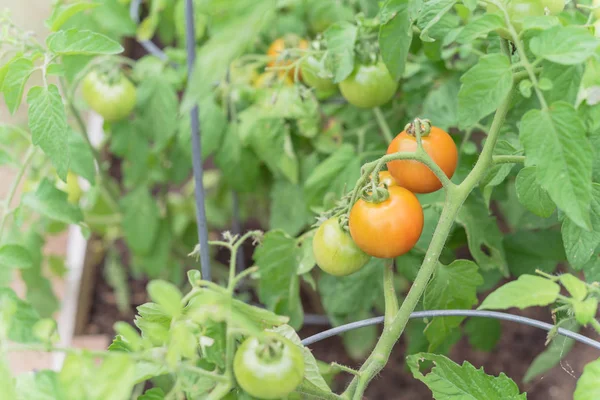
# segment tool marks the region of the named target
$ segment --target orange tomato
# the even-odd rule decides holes
[[[415,160],[396,160],[387,163],[387,167],[399,186],[406,188],[411,191],[417,193],[430,193],[442,188],[442,183],[427,166]],[[448,177],[451,178],[456,170],[458,159],[458,152],[455,144],[449,134],[439,128],[432,126],[429,134],[422,137],[423,148]],[[387,154],[399,152],[411,152],[417,150],[417,144],[416,137],[403,131],[395,137],[388,147]]]
[[[284,50],[293,48],[308,49],[309,44],[306,40],[302,39],[296,35],[286,35],[285,37],[279,38],[272,42],[268,49],[267,54],[269,57],[269,61],[267,65],[270,67],[278,66],[279,67],[291,65],[293,60],[278,60],[278,58]],[[288,73],[289,77],[293,80],[295,75],[295,69],[291,69]],[[298,70],[298,77],[301,78],[301,74]]]
[[[396,182],[389,171],[380,171],[378,175],[379,175],[379,179],[380,185],[384,185],[387,187],[398,186],[397,182]]]
[[[424,219],[422,207],[414,194],[407,189],[397,186],[388,187],[389,198],[381,203],[370,203],[362,199],[358,200],[351,209],[349,220],[349,227],[352,238],[358,247],[366,253],[372,256],[382,258],[392,258],[407,253],[417,242],[423,230]]]
[[[282,85],[285,86],[289,86],[293,85],[292,79],[286,74],[281,73],[277,73],[274,71],[268,71],[259,75],[253,82],[253,86],[258,89],[265,88]]]

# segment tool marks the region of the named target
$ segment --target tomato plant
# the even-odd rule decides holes
[[[332,275],[339,276],[343,276],[351,274],[357,271],[364,266],[370,257],[357,247],[348,233],[340,225],[338,218],[330,218],[321,225],[317,230],[313,239],[312,243],[316,264],[324,271]]]
[[[431,193],[441,188],[442,184],[440,181],[428,167],[414,160],[396,160],[388,163],[387,166],[390,173],[398,185],[406,188],[415,193]],[[424,149],[434,162],[438,165],[448,178],[452,178],[457,166],[458,160],[458,152],[455,143],[449,134],[439,128],[432,126],[429,132],[423,135],[422,140],[422,145]],[[387,154],[415,151],[418,146],[414,130],[413,128],[411,132],[403,131],[395,137],[388,147]]]
[[[280,399],[292,392],[301,382],[304,376],[304,361],[301,349],[287,339],[273,334],[268,334],[262,339],[254,337],[245,340],[237,349],[234,360],[234,372],[238,383],[249,394],[256,397],[266,399]]]
[[[590,361],[588,346],[600,350],[598,311],[600,299],[600,48],[598,1],[522,0],[447,1],[269,0],[94,0],[56,0],[42,32],[31,34],[7,13],[0,14],[0,85],[4,112],[0,129],[0,358],[0,387],[3,399],[40,398],[103,400],[306,398],[349,400],[448,396],[448,386],[468,398],[520,399],[556,397],[585,400],[598,398],[600,361]],[[18,375],[10,363],[23,351],[65,353],[53,369]],[[67,321],[93,321],[80,329],[114,337],[109,348],[83,351],[72,348]],[[517,323],[527,325],[522,345],[540,352],[516,352],[504,335]],[[62,232],[71,235],[68,258],[46,252],[46,243]],[[554,386],[543,384],[568,353],[573,374],[552,374]],[[458,342],[463,359],[478,359],[479,365],[457,364],[445,356],[456,351]],[[388,390],[406,369],[412,373],[401,393]],[[89,239],[82,272],[76,259],[82,240]],[[529,330],[548,329],[547,346]],[[499,368],[497,354],[514,356]],[[533,307],[528,317],[511,313]],[[320,361],[346,360],[350,366]],[[336,334],[342,338],[316,346]],[[85,276],[85,286],[70,285]]]

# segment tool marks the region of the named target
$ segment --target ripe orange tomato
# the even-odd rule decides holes
[[[417,193],[430,193],[442,188],[442,183],[427,166],[415,160],[396,160],[387,163],[387,167],[399,186],[406,188],[411,191]],[[433,160],[450,179],[456,170],[458,159],[458,152],[455,144],[449,134],[439,128],[432,126],[429,134],[422,137],[423,146],[425,150]],[[417,150],[417,144],[416,137],[402,130],[390,144],[387,151],[387,155],[398,152],[411,152]]]
[[[422,232],[424,221],[423,210],[416,196],[407,189],[397,186],[388,187],[389,198],[381,203],[370,203],[362,199],[358,200],[351,209],[349,220],[349,227],[352,238],[358,247],[366,253],[372,256],[382,258],[392,258],[407,253],[417,242]]]
[[[269,61],[267,65],[270,67],[278,66],[279,67],[291,65],[293,60],[279,60],[277,59],[284,50],[292,48],[308,49],[309,45],[307,41],[295,35],[286,35],[285,37],[279,38],[272,42],[268,49],[267,54],[269,57]],[[295,73],[295,69],[291,69],[288,74],[291,79],[294,79]],[[299,78],[301,78],[301,74],[299,69],[298,74]]]

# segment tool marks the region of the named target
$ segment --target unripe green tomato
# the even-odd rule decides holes
[[[342,94],[350,104],[354,105],[361,108],[371,108],[380,106],[388,102],[394,95],[397,89],[398,84],[392,77],[383,62],[379,62],[371,65],[357,64],[351,74],[343,81],[339,85]]]
[[[336,91],[337,85],[333,82],[331,78],[323,77],[325,70],[323,64],[313,56],[310,56],[304,60],[301,67],[303,81],[309,86],[315,88],[317,91],[326,92]]]
[[[132,82],[120,72],[118,78],[113,81],[108,76],[99,74],[96,70],[92,70],[84,79],[82,83],[82,88],[83,98],[90,107],[108,122],[114,122],[122,120],[129,116],[134,109],[136,104],[136,89]]]
[[[583,301],[573,301],[573,308],[577,322],[582,325],[587,325],[595,316],[597,312],[598,306],[598,299],[591,297]]]
[[[316,263],[324,271],[335,276],[344,276],[349,275],[361,269],[369,260],[370,256],[361,250],[354,242],[349,233],[342,229],[337,218],[330,218],[322,224],[317,230],[313,239],[313,251]]]
[[[304,377],[304,359],[302,349],[284,337],[271,332],[266,332],[264,338],[251,337],[245,340],[238,348],[234,357],[233,369],[236,380],[240,387],[248,394],[263,399],[279,399],[284,398],[293,391],[302,381]]]

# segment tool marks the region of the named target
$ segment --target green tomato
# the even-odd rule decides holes
[[[330,218],[321,225],[317,230],[313,239],[313,251],[317,265],[324,271],[335,276],[344,276],[349,275],[361,269],[369,260],[370,256],[363,252],[354,242],[349,233],[340,226],[338,218]]]
[[[303,61],[301,68],[302,76],[302,80],[309,86],[320,92],[331,92],[336,90],[337,86],[330,78],[326,77],[326,72],[322,62],[321,62],[311,55]]]
[[[262,338],[252,337],[245,340],[238,348],[235,355],[233,368],[236,381],[243,390],[252,396],[264,399],[280,399],[285,397],[293,391],[302,381],[304,377],[304,359],[302,349],[287,339],[271,332],[266,332]]]
[[[397,89],[398,84],[389,73],[384,63],[381,61],[375,64],[369,65],[360,64],[356,65],[353,71],[339,86],[342,94],[350,104],[354,105],[361,108],[371,108],[380,106],[388,102],[394,95]]]
[[[124,119],[129,116],[135,107],[136,103],[136,89],[132,82],[120,72],[116,80],[108,76],[99,74],[98,72],[93,70],[83,79],[82,88],[83,98],[90,107],[108,122],[115,122]]]

